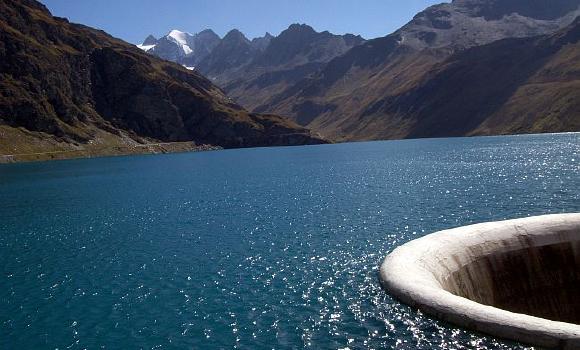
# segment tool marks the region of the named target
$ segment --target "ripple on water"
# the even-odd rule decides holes
[[[381,289],[377,278],[379,263],[394,247],[436,230],[470,223],[530,215],[580,211],[579,134],[365,143],[312,147],[243,150],[153,157],[130,157],[0,166],[0,265],[0,348],[73,348],[229,348],[252,349],[291,348],[383,349],[520,349],[524,347],[460,330],[430,319],[395,301]]]

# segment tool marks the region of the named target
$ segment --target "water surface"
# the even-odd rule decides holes
[[[551,213],[580,211],[580,134],[398,141],[283,148],[269,148],[166,155],[92,159],[0,166],[0,349],[273,349],[366,348],[429,349],[513,349],[518,345],[470,333],[433,320],[393,300],[379,286],[377,275],[381,260],[395,247],[436,230],[485,221]]]

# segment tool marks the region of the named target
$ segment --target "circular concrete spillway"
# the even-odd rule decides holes
[[[396,298],[432,316],[462,327],[491,335],[541,347],[567,349],[580,349],[580,213],[542,216],[472,225],[438,232],[410,242],[394,250],[384,261],[380,269],[380,277],[383,287]]]

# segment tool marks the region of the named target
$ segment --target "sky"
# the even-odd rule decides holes
[[[444,2],[446,0],[41,0],[55,16],[68,18],[71,22],[80,23],[103,30],[114,36],[135,44],[141,43],[147,35],[152,34],[157,37],[163,36],[173,29],[194,33],[210,28],[222,37],[231,29],[238,29],[251,39],[263,35],[267,32],[276,35],[293,23],[303,23],[308,24],[318,31],[327,30],[336,34],[352,33],[359,34],[368,39],[384,36],[391,33],[406,23],[418,12],[433,4]]]

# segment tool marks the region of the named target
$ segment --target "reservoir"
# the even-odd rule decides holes
[[[0,349],[331,349],[526,349],[516,344],[469,332],[432,319],[392,299],[379,285],[378,272],[382,259],[397,246],[436,231],[481,222],[540,215],[580,211],[580,134],[545,135],[392,141],[297,147],[247,149],[149,156],[139,156],[0,165]]]

